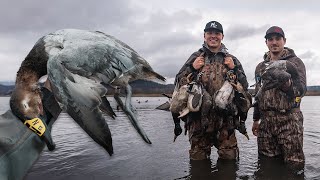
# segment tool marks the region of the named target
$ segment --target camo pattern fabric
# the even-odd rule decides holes
[[[225,66],[222,63],[218,62],[214,62],[210,64],[206,64],[201,70],[202,75],[201,77],[201,81],[208,93],[212,95],[218,91],[222,86],[225,81],[226,74],[227,70]]]
[[[189,152],[190,159],[195,160],[201,160],[208,159],[210,158],[211,150],[211,138],[210,134],[204,133],[202,130],[201,120],[194,120],[191,124],[187,126],[188,133],[189,137],[189,141],[191,146]],[[197,113],[191,113],[194,114],[199,114]],[[188,118],[190,117],[189,115]]]
[[[275,114],[277,115],[271,116],[270,114],[263,117],[260,124],[260,128],[258,132],[258,150],[259,154],[262,154],[266,156],[271,157],[282,155],[285,162],[293,162],[304,163],[305,159],[303,151],[303,116],[301,112],[297,112],[295,113],[291,113],[287,115]]]
[[[201,109],[202,114],[194,113],[188,117],[189,119],[187,128],[189,133],[189,139],[191,146],[189,153],[190,155],[190,159],[197,160],[207,159],[210,158],[211,151],[211,147],[214,146],[218,149],[219,158],[226,159],[237,159],[239,154],[238,151],[237,142],[234,129],[235,127],[233,121],[230,123],[227,121],[225,116],[223,116],[221,112],[217,112],[214,103],[211,103],[211,105],[206,105],[202,104]],[[213,99],[215,94],[222,86],[225,81],[225,78],[227,70],[223,64],[219,62],[214,62],[206,65],[200,70],[202,74],[200,78],[202,84],[204,85],[205,91],[209,94],[209,98]],[[215,102],[212,99],[211,102]]]
[[[191,124],[186,127],[188,130],[189,140],[191,147],[189,151],[190,159],[195,160],[202,160],[210,158],[211,151],[211,147],[213,146],[217,147],[219,158],[224,159],[239,159],[239,150],[237,144],[237,140],[235,135],[234,124],[231,122],[222,122],[224,121],[222,117],[217,115],[214,119],[209,117],[210,120],[216,120],[214,121],[209,121],[208,129],[204,129],[202,123],[201,119],[199,119],[200,115],[197,113],[192,113],[188,118],[192,119]],[[219,129],[219,131],[215,131],[214,129]]]
[[[278,110],[288,110],[293,107],[294,101],[295,96],[304,96],[306,89],[306,70],[304,64],[301,59],[297,57],[292,49],[285,48],[282,53],[281,60],[286,60],[291,63],[297,68],[298,72],[298,77],[291,77],[292,83],[292,89],[288,92],[292,91],[291,93],[287,93],[282,91],[278,88],[274,88],[269,90],[267,90],[261,93],[262,95],[258,97],[258,107],[255,107],[254,114],[254,119],[259,119],[259,110],[277,109]],[[266,68],[266,64],[271,61],[270,53],[268,51],[264,56],[264,61],[260,62],[257,66],[255,72],[256,85],[255,90],[255,95],[260,90],[261,86],[261,77]]]
[[[237,140],[235,134],[235,127],[233,121],[227,121],[224,113],[214,110],[214,104],[211,105],[201,106],[200,112],[193,112],[188,114],[186,118],[186,127],[189,136],[189,140],[191,147],[189,151],[190,159],[197,160],[210,159],[211,147],[214,146],[218,149],[219,158],[226,159],[238,159],[239,151],[237,145]],[[233,59],[237,68],[236,75],[240,83],[241,83],[245,90],[247,90],[248,84],[241,64],[238,59],[227,52],[226,47],[222,44],[221,50],[217,53],[212,53],[205,44],[199,51],[192,54],[185,64],[177,74],[175,84],[181,86],[186,83],[186,76],[192,73],[194,78],[198,78],[204,86],[206,92],[210,95],[212,99],[204,100],[204,102],[214,102],[213,98],[215,94],[222,86],[225,80],[226,72],[227,72],[226,68],[223,64],[225,55],[232,56]],[[199,71],[193,69],[192,64],[195,59],[204,52],[206,65]],[[199,72],[203,75],[198,76]]]
[[[262,99],[259,98],[258,103],[260,109],[265,110],[271,109],[284,110],[288,110],[292,108],[294,104],[294,97],[288,97],[285,92],[284,92],[277,88],[273,88],[262,93],[263,95]]]
[[[298,73],[297,77],[291,77],[292,85],[289,90],[285,92],[276,87],[262,92],[260,97],[257,99],[258,105],[254,107],[253,118],[255,120],[261,120],[259,128],[257,142],[258,140],[258,153],[271,157],[281,155],[286,162],[300,162],[304,163],[303,144],[303,116],[300,110],[300,103],[295,103],[295,97],[299,97],[302,98],[306,92],[306,70],[303,61],[297,57],[292,49],[285,47],[279,59],[288,61],[288,63],[292,63],[297,69]],[[270,51],[264,55],[264,60],[257,65],[255,72],[256,82],[257,82],[255,92],[257,93],[261,87],[261,83],[260,79],[262,73],[266,67],[266,63],[271,61]]]

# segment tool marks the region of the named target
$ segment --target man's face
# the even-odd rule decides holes
[[[266,44],[268,48],[271,53],[275,53],[276,54],[281,52],[284,48],[285,42],[286,44],[286,39],[279,35],[275,35],[277,34],[269,36],[266,40]]]
[[[211,30],[209,31],[204,33],[204,40],[207,44],[209,48],[211,48],[215,49],[220,47],[221,46],[221,42],[224,36],[222,33],[216,30]]]

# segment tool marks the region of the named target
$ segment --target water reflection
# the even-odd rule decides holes
[[[234,160],[228,160],[218,159],[215,165],[212,164],[211,160],[206,160],[198,161],[190,160],[190,174],[188,178],[185,179],[194,180],[204,179],[203,180],[209,179],[213,179],[217,180],[221,179],[222,180],[231,180],[236,179],[236,172],[238,169],[238,162]]]
[[[304,167],[291,165],[285,164],[283,160],[280,158],[271,158],[264,156],[259,155],[258,162],[257,170],[254,174],[254,179],[257,180],[271,180],[275,179],[280,180],[289,180],[287,179],[294,180],[303,180],[305,179],[304,172]]]
[[[304,180],[305,178],[304,171],[304,167],[285,164],[282,159],[278,158],[271,158],[263,156],[259,156],[257,164],[256,170],[252,176],[242,176],[241,179],[267,180]],[[206,160],[198,161],[190,160],[190,164],[189,175],[177,179],[200,180],[198,179],[204,180],[208,180],[212,179],[219,180],[234,180],[238,178],[237,172],[239,169],[239,161],[218,159],[216,163],[217,164],[213,164],[211,160]]]
[[[117,115],[117,120],[110,119],[106,119],[112,132],[116,152],[114,156],[109,157],[104,150],[85,134],[81,128],[65,113],[61,114],[59,118],[54,125],[52,133],[57,146],[56,150],[52,152],[45,150],[37,162],[29,171],[24,180],[31,180],[45,178],[46,180],[73,179],[99,180],[112,179],[122,180],[159,179],[194,179],[207,180],[205,179],[244,180],[289,179],[297,180],[308,179],[306,180],[320,179],[320,152],[317,150],[320,149],[320,113],[319,109],[320,103],[320,96],[315,96],[311,97],[305,97],[302,106],[305,117],[304,127],[305,131],[304,136],[304,151],[306,158],[305,172],[301,174],[296,175],[286,168],[281,160],[269,159],[266,162],[258,157],[256,137],[249,133],[250,139],[248,142],[242,135],[237,134],[240,153],[240,162],[232,163],[217,161],[217,153],[212,152],[211,161],[195,163],[189,161],[188,152],[190,145],[188,141],[188,136],[179,136],[175,143],[172,142],[173,138],[173,126],[171,114],[165,111],[154,110],[154,108],[167,101],[167,98],[162,98],[160,102],[158,97],[133,97],[133,103],[137,110],[141,124],[154,143],[150,146],[146,145],[139,137],[127,118],[122,111],[115,111]],[[1,114],[9,109],[9,97],[0,97],[0,110]],[[252,124],[252,114],[253,109],[250,109],[247,121],[247,128],[251,128]],[[109,99],[111,104],[116,101]],[[136,99],[140,100],[139,105]]]

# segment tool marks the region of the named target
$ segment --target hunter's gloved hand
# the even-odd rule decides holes
[[[178,136],[182,133],[182,129],[180,125],[180,121],[179,123],[175,123],[174,133],[177,137]]]
[[[236,65],[235,64],[231,56],[229,55],[227,55],[224,59],[224,64],[230,69],[234,69]]]

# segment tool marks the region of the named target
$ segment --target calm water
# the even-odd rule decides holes
[[[252,109],[250,110],[247,122],[247,127],[250,138],[249,142],[245,137],[238,133],[237,135],[240,152],[240,161],[236,163],[222,161],[218,161],[217,156],[216,149],[212,148],[211,161],[190,162],[188,156],[189,144],[187,136],[180,135],[175,143],[173,143],[173,125],[170,113],[165,111],[153,109],[167,100],[167,98],[161,97],[133,97],[133,103],[137,110],[139,120],[142,126],[148,135],[153,144],[148,146],[139,136],[129,122],[126,116],[120,111],[116,111],[117,117],[115,120],[105,117],[112,133],[114,149],[115,154],[111,157],[85,134],[83,130],[65,113],[61,114],[53,127],[52,134],[57,147],[54,152],[50,152],[45,149],[38,161],[34,165],[25,178],[26,180],[49,179],[61,180],[64,179],[85,179],[89,180],[116,179],[223,179],[309,179],[320,179],[320,114],[319,110],[320,102],[320,97],[304,97],[302,105],[302,109],[304,113],[304,150],[306,158],[305,172],[303,176],[290,176],[280,161],[258,161],[256,142],[256,138],[251,134],[252,116]],[[8,97],[0,97],[0,113],[4,113],[8,108]],[[111,103],[114,103],[114,99],[110,98]]]

